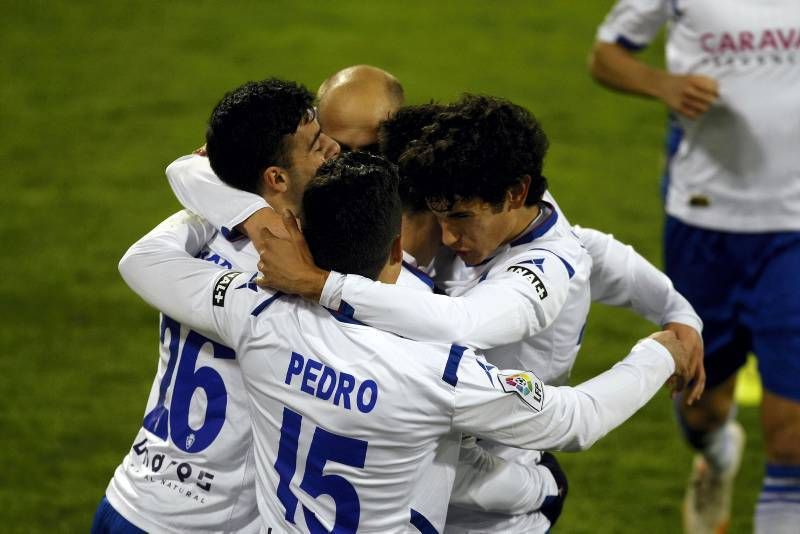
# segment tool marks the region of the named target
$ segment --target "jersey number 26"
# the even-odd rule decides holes
[[[165,315],[162,316],[160,341],[164,343],[169,332],[169,358],[166,371],[160,385],[158,403],[144,418],[143,427],[163,440],[170,438],[177,447],[185,452],[196,453],[208,447],[218,435],[224,423],[227,404],[227,392],[221,375],[211,367],[205,366],[194,369],[200,352],[204,345],[212,344],[214,358],[235,359],[235,352],[230,348],[210,340],[196,332],[190,330],[180,351],[181,324]],[[202,389],[206,395],[207,401],[205,416],[201,428],[193,429],[189,423],[189,412],[192,399],[197,389]],[[165,404],[167,394],[174,373],[176,374],[169,409]]]

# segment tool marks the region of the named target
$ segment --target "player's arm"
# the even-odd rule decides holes
[[[169,184],[178,200],[185,208],[200,215],[221,231],[226,238],[232,239],[244,233],[250,236],[257,235],[260,228],[267,226],[278,232],[282,225],[280,216],[275,213],[261,196],[233,188],[222,182],[213,171],[207,157],[194,154],[180,157],[167,167],[166,174]]]
[[[610,305],[628,307],[655,324],[674,332],[690,353],[693,385],[687,396],[687,402],[692,403],[702,395],[706,379],[703,361],[702,322],[689,302],[674,288],[670,279],[631,247],[620,242],[611,235],[591,229],[575,226],[574,230],[592,258],[591,291],[593,300]]]
[[[367,324],[414,339],[428,341],[449,340],[480,348],[494,347],[526,338],[548,327],[559,313],[566,299],[570,274],[557,255],[540,271],[520,255],[518,265],[513,261],[493,268],[486,278],[463,296],[453,297],[426,293],[395,285],[385,284],[358,276],[325,271],[316,267],[303,237],[293,217],[289,214],[283,217],[290,238],[277,238],[266,231],[263,240],[268,246],[260,250],[259,270],[263,273],[260,285],[315,300],[326,307],[346,313]]]
[[[239,312],[246,316],[248,305],[256,306],[257,294],[252,291],[238,292],[236,301],[230,304],[229,287],[243,283],[234,281],[240,273],[223,270],[211,263],[192,257],[191,251],[198,251],[214,231],[214,228],[186,210],[172,215],[129,248],[119,263],[120,273],[130,288],[149,304],[179,322],[232,346],[235,338],[234,322],[230,321],[228,315]],[[243,275],[245,285],[252,275],[247,273]],[[246,297],[250,298],[253,302],[246,302]]]
[[[614,89],[661,100],[671,109],[693,120],[706,112],[718,96],[718,86],[716,81],[705,76],[690,74],[673,74],[640,61],[633,53],[645,47],[667,20],[672,3],[667,0],[645,2],[641,0],[621,0],[615,6],[599,29],[597,39],[590,57],[589,67],[591,75],[600,83]]]
[[[514,462],[510,462],[489,452],[477,443],[474,437],[466,437],[462,442],[450,504],[459,507],[489,512],[513,515],[528,513],[538,510],[544,502],[546,497],[560,493],[552,472],[544,465],[524,465]]]
[[[575,387],[559,387],[545,386],[533,373],[520,371],[501,371],[474,358],[463,361],[457,371],[453,429],[486,438],[510,446],[542,450],[566,450],[575,451],[585,449],[629,418],[650,399],[673,373],[686,377],[688,354],[671,332],[660,332],[636,344],[626,358],[607,371]]]
[[[329,274],[319,302],[326,307],[341,310],[342,306],[353,311],[353,316],[364,323],[414,339],[430,341],[443,340],[453,341],[479,348],[488,348],[503,345],[529,337],[548,327],[559,314],[568,293],[569,275],[562,263],[554,257],[550,268],[541,273],[523,259],[517,263],[495,267],[486,279],[460,297],[417,292],[397,285],[388,285],[361,277],[333,272]]]

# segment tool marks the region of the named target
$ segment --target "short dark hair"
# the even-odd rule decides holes
[[[206,144],[211,167],[221,180],[233,187],[257,194],[261,192],[261,175],[266,168],[273,165],[287,167],[292,164],[288,159],[286,136],[295,132],[299,125],[313,119],[313,95],[303,86],[293,82],[271,78],[256,82],[250,81],[226,94],[215,107],[211,115],[206,133]]]
[[[502,98],[467,94],[437,115],[433,123],[423,129],[423,136],[404,152],[399,162],[401,174],[412,178],[413,186],[429,201],[443,202],[450,206],[458,200],[479,199],[496,206],[501,205],[508,190],[529,174],[532,181],[525,204],[532,205],[539,201],[547,187],[546,179],[542,175],[543,162],[549,143],[541,125],[529,111]]]
[[[381,154],[394,164],[398,163],[403,153],[410,147],[411,143],[417,140],[422,136],[423,128],[432,124],[437,114],[444,110],[446,106],[433,102],[424,104],[407,106],[400,109],[391,117],[379,125],[378,137]],[[414,180],[400,172],[400,179],[399,190],[404,211],[411,213],[420,213],[428,209],[425,197],[419,194],[414,186]]]
[[[376,279],[388,259],[393,240],[400,234],[402,208],[398,193],[398,176],[396,167],[384,158],[367,152],[350,152],[328,161],[322,165],[306,187],[302,201],[301,218],[304,235],[316,264],[324,269]]]

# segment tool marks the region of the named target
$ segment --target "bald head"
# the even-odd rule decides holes
[[[402,106],[404,99],[402,86],[394,76],[384,70],[366,65],[357,65],[339,71],[323,82],[318,91],[319,121],[325,133],[339,142],[343,149],[356,149],[377,143],[378,124],[386,119]]]

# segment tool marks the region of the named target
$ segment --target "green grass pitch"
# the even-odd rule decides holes
[[[0,224],[6,273],[0,282],[0,349],[0,451],[0,529],[6,532],[85,532],[109,479],[139,426],[156,363],[157,315],[129,291],[117,274],[116,261],[135,239],[179,207],[167,188],[163,170],[170,161],[200,145],[209,111],[224,92],[246,80],[274,75],[299,80],[314,90],[324,77],[343,66],[363,62],[387,68],[403,81],[410,102],[452,99],[465,90],[504,96],[530,108],[541,119],[553,145],[545,167],[553,191],[572,222],[610,231],[660,265],[661,213],[658,192],[665,110],[656,103],[615,95],[596,86],[585,72],[587,52],[610,0],[573,3],[551,0],[495,2],[414,0],[403,2],[336,1],[208,2],[74,2],[33,0],[6,3],[0,23],[0,154],[3,194],[0,198]],[[586,453],[560,455],[570,477],[572,491],[557,531],[573,533],[678,532],[679,507],[691,455],[678,436],[666,393],[662,393],[631,421]],[[574,383],[606,368],[653,327],[627,312],[596,307],[592,312],[583,349],[575,368]],[[739,416],[749,431],[749,446],[736,490],[732,532],[748,532],[763,467],[757,410],[743,407]],[[656,46],[647,56],[658,61],[661,54]]]

